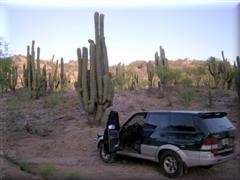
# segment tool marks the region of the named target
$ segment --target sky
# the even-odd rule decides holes
[[[171,60],[184,59],[184,58],[205,60],[212,56],[221,58],[221,50],[224,50],[226,56],[232,63],[240,52],[238,43],[239,41],[239,26],[237,19],[236,7],[240,1],[236,0],[230,1],[218,0],[198,1],[164,0],[160,1],[152,0],[132,0],[130,4],[127,0],[115,1],[104,0],[103,2],[91,0],[73,1],[53,0],[49,1],[43,0],[23,0],[19,1],[15,0],[0,0],[0,35],[6,39],[9,44],[9,52],[11,55],[18,54],[26,55],[27,45],[30,45],[32,40],[36,40],[36,46],[41,47],[41,58],[46,60],[51,58],[54,53],[56,59],[64,58],[65,62],[77,59],[76,50],[78,47],[89,46],[88,39],[94,39],[94,12],[97,11],[105,15],[105,38],[107,46],[110,66],[121,62],[127,64],[135,60],[153,60],[155,52],[159,50],[160,44],[165,50],[166,57]]]

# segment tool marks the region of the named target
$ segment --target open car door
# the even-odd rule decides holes
[[[117,151],[118,149],[119,151],[119,129],[120,131],[119,119],[118,112],[114,111],[111,111],[109,115],[108,120],[106,126],[106,128],[104,132],[104,143],[106,151],[109,151],[106,153],[112,153]]]

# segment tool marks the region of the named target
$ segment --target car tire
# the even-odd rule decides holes
[[[113,160],[113,154],[112,153],[108,154],[110,153],[106,153],[104,143],[102,142],[100,142],[99,147],[99,153],[101,160],[105,162],[106,163],[111,163]]]
[[[184,163],[178,154],[172,151],[166,151],[161,155],[159,161],[160,159],[160,170],[163,175],[167,177],[174,178],[181,177],[183,175],[184,169]]]

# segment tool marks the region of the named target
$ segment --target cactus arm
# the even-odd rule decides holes
[[[83,57],[82,70],[82,79],[81,77],[82,81],[83,95],[83,102],[84,108],[88,113],[88,109],[89,95],[88,88],[87,73],[88,69],[87,71],[88,63],[88,49],[85,47],[82,48],[83,53]]]
[[[102,65],[102,61],[101,56],[102,58],[101,47],[100,39],[99,26],[99,14],[97,11],[94,16],[95,28],[95,32],[96,54],[96,65],[97,81],[97,87],[98,91],[97,96],[98,94],[98,99],[99,103],[102,103],[103,97],[103,84],[102,80],[103,78]]]
[[[35,91],[36,89],[36,76],[35,61],[35,51],[34,50],[35,46],[35,42],[33,39],[31,49],[31,61],[32,75],[32,86]]]
[[[156,52],[154,56],[155,58],[155,66],[158,66],[159,64],[159,59],[158,52]]]
[[[93,113],[95,110],[95,105],[97,96],[96,73],[96,46],[93,41],[89,41],[90,43],[90,100],[89,109],[89,113]]]
[[[60,72],[60,83],[61,91],[63,91],[65,82],[64,71],[64,62],[62,57],[61,59]]]

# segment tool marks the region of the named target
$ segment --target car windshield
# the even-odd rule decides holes
[[[224,131],[226,131],[231,130],[236,128],[232,125],[232,124],[228,119],[227,117],[222,117],[220,118],[214,118],[204,119],[204,122],[208,128],[210,132],[214,133]]]

